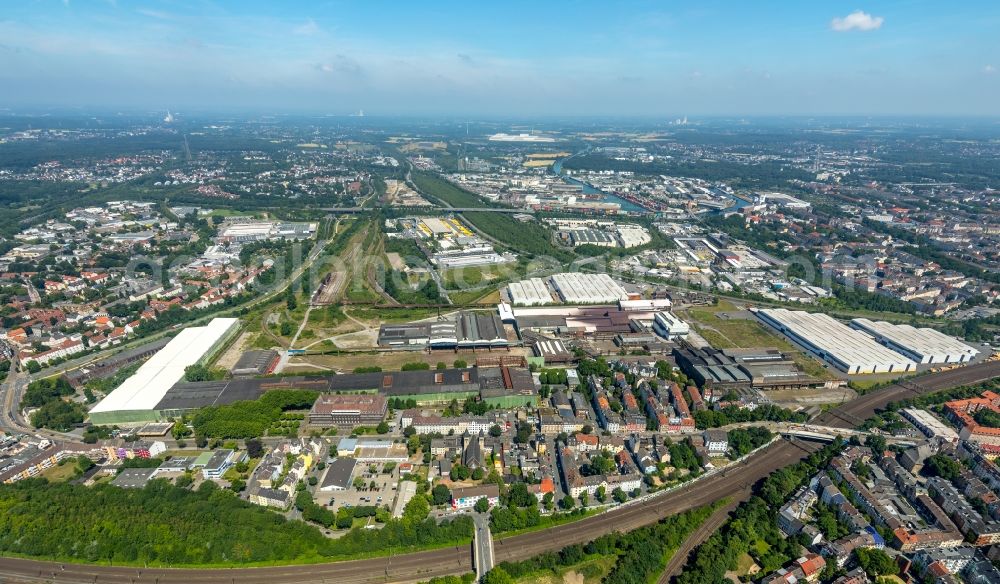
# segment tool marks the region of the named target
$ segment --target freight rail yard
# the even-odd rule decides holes
[[[241,582],[314,582],[331,581],[361,583],[423,579],[470,571],[472,564],[472,550],[467,545],[453,548],[367,560],[305,566],[240,570],[182,570],[142,569],[82,566],[8,558],[0,560],[0,573],[14,582],[107,582],[112,583],[171,582],[227,582],[237,579]],[[815,443],[782,441],[771,446],[735,467],[690,486],[568,525],[514,537],[497,539],[495,552],[499,560],[515,561],[578,542],[584,542],[614,530],[625,531],[694,507],[729,497],[740,499],[748,495],[752,486],[775,470],[793,463],[819,448]],[[816,421],[830,426],[848,428],[856,424],[851,420],[865,420],[889,403],[903,398],[930,393],[957,386],[974,384],[1000,375],[1000,361],[922,377],[919,384],[891,385],[824,414]]]
[[[26,194],[4,206],[0,232],[0,579],[6,582],[414,582],[440,584],[719,582],[850,584],[930,581],[1000,582],[1000,466],[1000,329],[991,177],[972,158],[995,151],[995,143],[929,126],[837,126],[821,120],[794,130],[676,117],[653,126],[402,121],[358,114],[301,120],[89,120],[75,133],[63,118],[0,118],[0,150],[20,152],[0,168],[0,184]],[[337,77],[350,69],[344,61],[312,72]],[[926,150],[906,146],[915,134],[934,134]],[[923,162],[946,152],[964,164]],[[131,143],[139,151],[104,158]]]

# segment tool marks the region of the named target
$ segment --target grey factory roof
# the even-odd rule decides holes
[[[172,386],[154,409],[158,411],[185,410],[232,403],[236,401],[257,399],[267,391],[283,389],[306,389],[328,393],[343,391],[376,391],[388,397],[455,392],[477,392],[482,388],[486,390],[505,388],[517,392],[530,385],[530,373],[524,368],[508,368],[509,383],[504,378],[500,368],[464,368],[459,369],[377,372],[339,375],[250,378],[203,382],[182,382]]]
[[[933,358],[933,362],[956,361],[963,357],[967,359],[977,355],[979,351],[955,338],[930,328],[917,328],[907,324],[894,324],[882,321],[873,321],[863,318],[852,319],[851,326],[869,333],[877,339],[898,347],[917,357],[923,359]]]
[[[269,366],[279,355],[276,351],[270,350],[251,350],[243,353],[232,369],[233,374],[240,375],[247,375],[262,374],[266,372]]]
[[[351,479],[357,462],[354,458],[344,457],[340,457],[328,464],[327,469],[320,486],[320,490],[341,489],[339,490],[347,489],[351,484]]]
[[[911,360],[896,352],[879,344],[871,336],[847,326],[825,314],[794,311],[780,309],[759,309],[756,314],[768,323],[813,351],[821,354],[848,370],[859,368],[864,371],[869,369],[901,371],[908,370],[915,365]]]
[[[124,469],[112,480],[111,484],[122,488],[144,488],[157,470],[153,468],[131,468],[129,469]]]

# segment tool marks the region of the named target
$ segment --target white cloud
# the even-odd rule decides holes
[[[318,24],[312,19],[308,19],[305,23],[295,28],[293,32],[298,35],[308,36],[312,36],[320,31]]]
[[[175,18],[171,14],[163,11],[147,9],[138,9],[137,11],[138,13],[148,17],[160,20],[172,20]]]
[[[870,31],[880,29],[884,21],[883,17],[877,17],[863,11],[857,10],[844,17],[837,17],[833,18],[830,24],[832,30],[842,32],[855,30],[862,31]]]
[[[985,74],[989,74],[991,75],[997,73],[997,67],[991,64],[988,64],[983,67],[983,71]]]

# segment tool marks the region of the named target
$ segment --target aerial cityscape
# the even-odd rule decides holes
[[[977,1],[951,7],[926,2],[812,3],[454,3],[282,5],[266,3],[42,1],[6,7],[0,30],[0,583],[181,584],[398,583],[693,584],[1000,584],[1000,75],[999,6]]]

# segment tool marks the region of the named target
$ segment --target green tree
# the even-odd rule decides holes
[[[451,501],[451,492],[444,484],[438,484],[431,490],[432,503],[435,505],[444,505]]]
[[[498,567],[494,567],[483,576],[482,584],[513,584],[514,582],[513,578],[502,568]]]
[[[91,459],[86,456],[80,455],[82,456],[77,457],[77,461],[76,464],[78,473],[82,474],[88,471],[94,467],[95,463]]]
[[[898,566],[891,556],[882,550],[874,548],[858,548],[854,550],[859,564],[866,573],[871,577],[891,575],[897,574],[899,570]]]
[[[520,422],[517,424],[517,428],[515,436],[515,442],[522,444],[527,443],[530,438],[532,429],[530,425],[524,422]]]
[[[179,420],[174,423],[171,432],[176,441],[186,437],[191,435],[194,432],[185,424]]]
[[[414,526],[428,518],[430,511],[430,506],[425,496],[421,495],[414,495],[404,508],[404,513],[403,518],[404,522]]]
[[[937,476],[949,481],[953,481],[961,474],[962,468],[960,463],[952,457],[938,453],[933,455],[926,460],[923,468],[922,473],[928,476]]]
[[[353,525],[354,517],[350,509],[342,508],[338,510],[336,517],[335,526],[339,529],[348,529]]]
[[[474,510],[479,513],[484,513],[488,511],[490,506],[487,498],[483,497],[477,500],[474,506]]]
[[[245,445],[248,456],[252,459],[259,458],[263,455],[263,447],[261,441],[257,439],[249,439],[245,441]],[[320,464],[326,465],[322,461]]]

